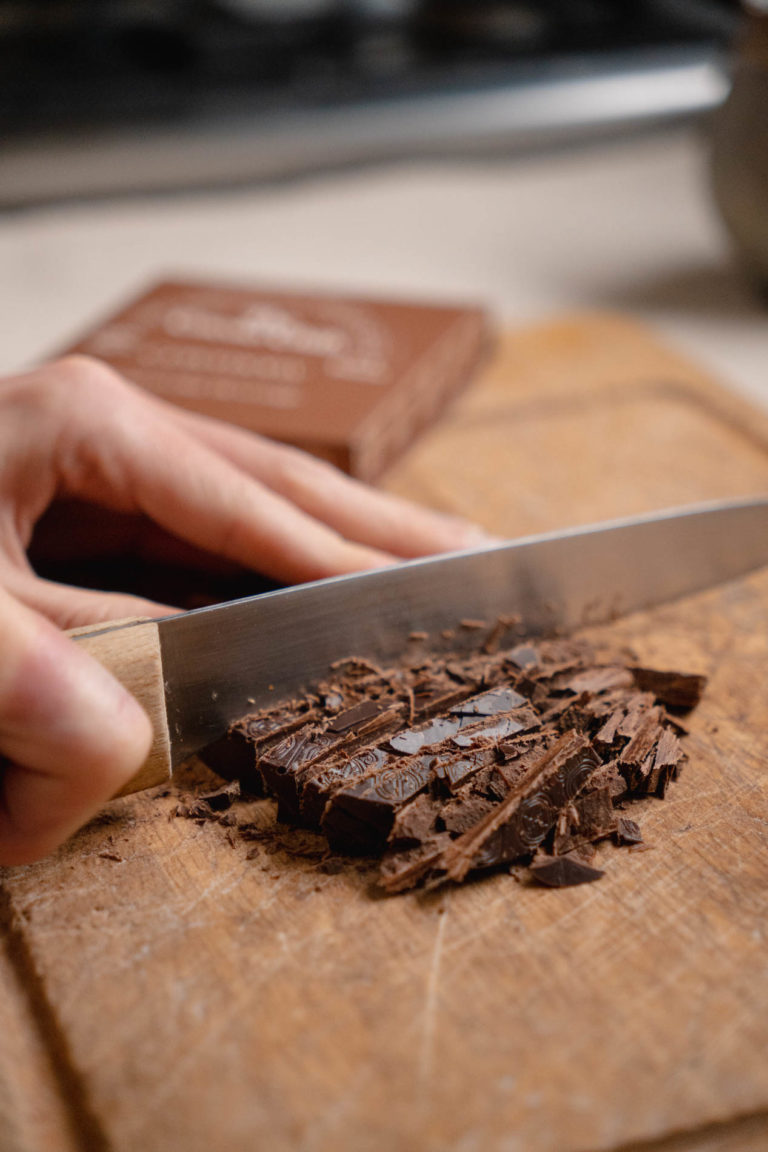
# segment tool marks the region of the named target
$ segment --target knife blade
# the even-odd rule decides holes
[[[527,634],[534,635],[600,622],[710,587],[768,564],[768,499],[757,498],[697,505],[518,539],[484,548],[406,562],[387,568],[327,579],[151,621],[99,626],[80,639],[142,699],[152,715],[158,736],[150,761],[125,791],[134,791],[166,779],[171,768],[224,733],[230,724],[245,713],[293,695],[326,674],[332,662],[352,655],[386,661],[401,655],[414,629],[436,635],[467,617],[486,619],[490,625],[501,616],[518,616]]]

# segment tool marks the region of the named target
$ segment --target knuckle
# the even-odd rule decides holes
[[[20,412],[32,413],[44,417],[49,415],[58,421],[74,412],[97,412],[103,408],[114,409],[116,393],[128,393],[131,387],[108,365],[92,357],[76,354],[72,354],[39,367],[28,373],[4,380],[2,389],[4,405],[14,405]]]
[[[105,363],[93,357],[80,354],[70,354],[52,363],[46,369],[52,386],[65,392],[70,399],[73,394],[88,401],[101,400],[106,394],[113,397],[115,391],[128,391],[128,386],[119,373]]]
[[[276,462],[276,470],[283,491],[297,497],[307,490],[315,490],[337,480],[340,476],[339,470],[330,462],[314,456],[300,449],[288,446],[282,447]]]

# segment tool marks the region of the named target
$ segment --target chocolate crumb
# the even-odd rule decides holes
[[[617,844],[622,845],[638,845],[643,843],[643,838],[641,830],[639,826],[635,821],[625,817],[620,817],[617,822],[615,837]]]

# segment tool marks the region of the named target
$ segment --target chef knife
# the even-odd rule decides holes
[[[768,498],[700,505],[524,538],[486,548],[412,561],[373,571],[327,579],[155,620],[112,623],[81,631],[74,637],[135,693],[150,713],[157,736],[149,759],[123,792],[132,792],[166,781],[173,767],[223,734],[233,721],[248,712],[291,696],[326,675],[332,662],[353,655],[387,662],[405,651],[410,633],[419,630],[438,638],[442,630],[455,630],[463,618],[485,619],[490,625],[501,616],[515,616],[529,635],[602,622],[637,609],[649,607],[737,577],[768,562]]]

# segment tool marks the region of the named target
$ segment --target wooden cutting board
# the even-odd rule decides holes
[[[157,793],[122,799],[49,862],[0,873],[0,912],[5,928],[0,964],[0,1146],[4,1152],[253,1152],[384,1152],[595,1152],[606,1149],[753,1152],[768,1143],[768,573],[602,628],[601,637],[659,665],[706,672],[711,684],[692,722],[688,766],[666,802],[647,801],[640,817],[650,852],[603,851],[606,878],[582,889],[533,890],[502,874],[438,895],[376,898],[368,865],[322,859],[313,836],[276,829],[270,802],[254,802],[248,815],[266,834],[247,840],[236,827],[174,818],[176,799]],[[389,487],[512,535],[687,502],[768,491],[768,419],[725,393],[643,330],[617,317],[579,317],[506,336],[481,379],[389,477]]]

